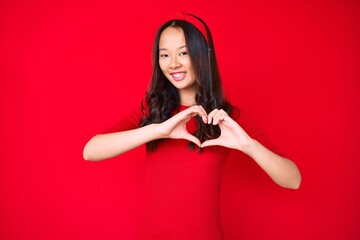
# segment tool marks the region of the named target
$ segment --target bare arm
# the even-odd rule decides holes
[[[286,188],[298,189],[300,187],[301,179],[301,175],[296,165],[290,160],[280,156],[271,151],[255,140],[253,138],[246,147],[242,151],[249,155],[253,159],[272,179],[275,182],[279,185]]]
[[[143,127],[131,130],[120,132],[111,133],[105,134],[98,134],[91,138],[85,146],[83,152],[83,156],[85,160],[96,161],[102,160],[114,157],[120,155],[141,145],[153,140],[160,138],[160,133],[158,129],[158,124],[152,124]]]
[[[265,147],[257,141],[253,139],[230,117],[222,110],[215,109],[208,116],[208,123],[216,125],[218,124],[221,130],[221,136],[217,139],[209,140],[200,145],[203,147],[215,145],[219,145],[238,150],[243,152],[251,157],[271,178],[274,182],[283,187],[295,189],[299,188],[301,181],[301,175],[296,165],[290,160],[280,156]]]
[[[200,141],[186,130],[186,123],[193,117],[197,115],[202,116],[204,121],[206,121],[206,111],[200,106],[192,106],[185,110],[180,112],[164,122],[156,124],[151,124],[146,126],[131,130],[105,134],[99,134],[90,139],[88,143],[85,146],[83,152],[83,156],[85,160],[98,161],[118,156],[141,145],[154,140],[163,138],[184,139],[191,141],[200,146]]]

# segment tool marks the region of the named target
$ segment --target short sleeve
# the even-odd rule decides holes
[[[107,128],[103,131],[100,133],[104,134],[108,133],[119,132],[133,129],[138,128],[143,115],[141,106],[139,105],[140,106],[134,108],[128,113],[124,116],[122,117],[111,126]]]
[[[284,153],[277,148],[267,137],[262,130],[251,117],[242,111],[236,110],[235,117],[233,117],[238,124],[242,127],[249,136],[256,140],[268,149],[273,152],[279,155],[284,156]]]

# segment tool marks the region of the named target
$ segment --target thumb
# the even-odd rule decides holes
[[[201,146],[201,143],[199,139],[194,136],[190,134],[186,134],[183,138],[194,143],[195,144],[199,147]]]
[[[208,140],[202,143],[201,146],[202,147],[206,147],[211,146],[220,145],[218,139],[211,139],[213,140]]]

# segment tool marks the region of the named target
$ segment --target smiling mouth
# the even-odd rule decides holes
[[[170,73],[170,74],[175,81],[180,81],[184,79],[186,75],[186,73],[184,72],[178,72],[176,73]]]

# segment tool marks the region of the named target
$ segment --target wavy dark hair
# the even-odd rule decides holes
[[[208,43],[201,32],[192,24],[184,20],[172,20],[168,21],[160,27],[156,35],[153,47],[153,63],[152,78],[146,94],[142,102],[142,107],[144,116],[140,123],[140,126],[163,122],[168,119],[178,110],[180,100],[178,90],[170,82],[163,73],[159,65],[159,42],[161,34],[166,28],[170,27],[182,29],[184,34],[187,47],[195,74],[195,85],[196,93],[195,100],[197,105],[201,105],[208,113],[215,109],[222,109],[230,115],[232,107],[225,98],[223,93],[220,76],[211,34],[209,29],[205,22],[196,16],[191,15],[203,23],[206,28]],[[197,129],[194,134],[201,142],[219,137],[221,132],[219,127],[211,124],[204,124],[200,117],[196,116],[197,125]],[[161,139],[146,143],[147,150],[152,151],[156,150],[156,145],[161,141]],[[189,149],[194,150],[196,144],[189,142]]]

